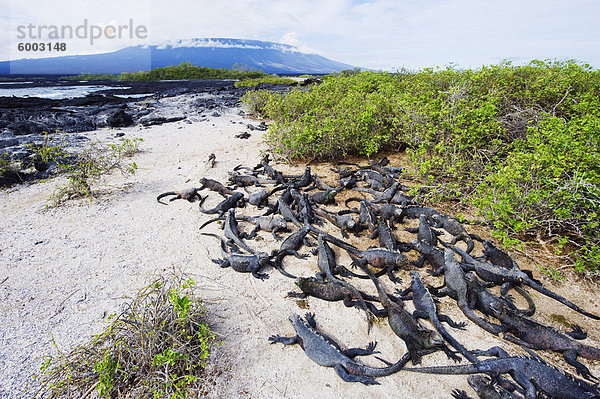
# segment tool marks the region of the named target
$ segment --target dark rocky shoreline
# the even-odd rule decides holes
[[[47,80],[28,84],[13,84],[11,88],[57,86],[105,85],[110,87],[105,90],[97,91],[84,97],[68,99],[59,99],[0,97],[0,159],[21,166],[14,170],[9,170],[0,175],[0,187],[48,177],[48,171],[35,169],[34,153],[28,145],[43,143],[46,132],[51,133],[58,131],[66,134],[57,135],[57,139],[64,140],[66,147],[78,147],[89,140],[85,132],[107,127],[117,128],[135,125],[149,126],[184,120],[189,123],[205,121],[210,117],[218,117],[223,109],[233,107],[239,104],[240,98],[249,88],[234,88],[234,80],[208,80],[141,82],[106,81],[88,82],[65,82]],[[141,97],[123,97],[127,95],[141,95],[149,94]],[[284,90],[288,87],[271,87],[276,90]],[[35,170],[31,173],[32,165]]]

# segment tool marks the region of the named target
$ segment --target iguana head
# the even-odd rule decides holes
[[[281,217],[276,217],[272,219],[271,226],[273,228],[287,229],[287,221]]]
[[[425,338],[423,344],[423,348],[428,348],[440,346],[444,344],[445,342],[441,335],[436,331],[431,330],[427,330],[425,333]]]
[[[356,222],[351,216],[344,221],[345,227],[349,230],[354,230],[356,227]]]
[[[411,270],[409,273],[409,274],[411,278],[412,282],[416,282],[420,281],[420,277],[419,273],[415,270]]]
[[[414,249],[420,252],[422,248],[421,242],[417,239],[415,239],[411,241],[411,243]]]
[[[402,254],[399,253],[395,255],[394,264],[395,262],[396,267],[400,268],[406,265],[407,261],[406,257]]]

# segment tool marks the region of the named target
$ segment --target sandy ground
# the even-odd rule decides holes
[[[342,381],[333,370],[320,367],[307,358],[298,346],[270,345],[267,339],[271,334],[292,335],[293,330],[287,318],[294,313],[314,312],[319,326],[345,347],[363,346],[376,340],[383,357],[393,362],[405,352],[404,346],[382,319],[368,335],[364,314],[357,310],[311,298],[301,302],[284,296],[295,287],[293,281],[272,270],[266,282],[219,267],[209,260],[220,255],[216,239],[199,235],[198,226],[210,218],[198,211],[197,205],[178,200],[167,206],[159,205],[154,198],[162,192],[196,185],[203,176],[225,181],[229,170],[239,164],[256,165],[263,145],[260,132],[254,132],[249,140],[234,139],[234,135],[246,130],[245,124],[255,122],[238,115],[238,109],[231,109],[220,117],[193,123],[180,122],[146,129],[134,128],[96,131],[97,139],[114,140],[115,133],[122,132],[128,137],[143,137],[142,152],[134,157],[139,169],[133,177],[111,175],[104,180],[101,192],[93,201],[76,200],[56,209],[44,210],[47,199],[61,179],[0,191],[0,398],[30,397],[22,391],[32,383],[31,377],[39,368],[43,356],[55,353],[52,337],[62,351],[83,343],[106,326],[106,316],[119,310],[126,299],[151,280],[153,274],[181,270],[193,276],[208,307],[211,323],[224,345],[214,348],[205,392],[198,395],[213,398],[340,398],[361,397],[396,398],[449,398],[453,389],[463,389],[475,396],[463,376],[431,376],[403,372],[377,380],[381,385],[368,387]],[[556,315],[563,315],[568,321],[579,324],[590,333],[586,343],[598,345],[600,337],[599,325],[540,295],[535,297],[539,310],[535,318],[559,327]],[[600,295],[586,284],[572,285],[568,283],[548,286],[590,311],[600,313]],[[481,349],[500,344],[514,354],[518,350],[470,323],[465,331],[449,330],[469,349]],[[316,260],[292,260],[288,258],[285,268],[293,274],[308,276],[317,271]],[[443,298],[440,309],[458,321],[467,321],[451,302]],[[264,240],[250,243],[256,248],[274,248],[278,246],[269,233],[260,233]],[[422,365],[451,364],[441,352],[425,357]],[[206,170],[205,162],[211,152],[216,154],[217,163],[214,169]],[[544,354],[554,363],[569,370],[558,354]],[[599,363],[582,360],[599,376]],[[376,367],[382,364],[371,357],[360,360]],[[213,194],[206,205],[214,205],[220,200]],[[382,279],[389,289],[394,289],[387,279]],[[405,272],[403,288],[410,281]],[[442,281],[428,278],[435,286]],[[217,225],[206,229],[217,233]]]

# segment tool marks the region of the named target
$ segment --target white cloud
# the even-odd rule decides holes
[[[155,0],[145,3],[134,0],[56,0],[49,2],[38,0],[10,0],[10,23],[78,24],[85,18],[96,24],[126,21],[131,18],[148,25],[149,37],[142,43],[151,43],[199,38],[237,38],[263,40],[288,44],[307,52],[314,52],[335,60],[358,66],[387,69],[405,66],[414,68],[430,65],[445,65],[452,61],[464,66],[477,66],[512,57],[524,60],[532,58],[577,58],[600,67],[600,55],[597,51],[600,32],[596,19],[600,12],[600,3],[595,0],[574,0],[567,2],[556,0],[459,0],[318,0],[295,1],[229,0],[225,2],[202,0]],[[83,42],[72,42],[71,49],[76,52],[109,51],[140,42],[102,40],[91,48]],[[6,48],[2,47],[6,33],[0,33],[0,59],[6,59]]]

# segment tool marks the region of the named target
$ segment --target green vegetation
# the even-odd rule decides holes
[[[169,279],[160,278],[141,290],[122,314],[109,316],[110,325],[88,343],[75,348],[66,354],[57,350],[57,355],[47,357],[41,368],[39,377],[41,386],[35,397],[61,398],[66,397],[87,397],[94,389],[100,397],[175,398],[185,398],[190,391],[201,387],[203,370],[207,363],[210,345],[215,342],[215,336],[204,320],[206,311],[200,299],[195,295],[193,280],[177,276]]]
[[[291,85],[297,85],[298,83],[297,81],[289,78],[281,77],[275,75],[270,76],[262,77],[261,78],[245,79],[235,83],[235,87],[252,87],[262,83],[272,84]]]
[[[570,260],[578,271],[598,274],[600,265],[600,232],[599,228],[600,182],[600,74],[589,66],[574,62],[536,61],[524,66],[515,66],[508,62],[475,70],[429,69],[413,72],[403,70],[394,74],[351,71],[323,78],[323,83],[306,89],[293,89],[285,95],[260,91],[248,92],[243,100],[254,113],[274,121],[266,137],[273,151],[287,158],[339,159],[349,155],[373,155],[380,151],[392,151],[406,148],[415,166],[414,172],[429,186],[435,186],[425,197],[432,201],[450,199],[466,201],[476,206],[496,227],[495,235],[507,245],[515,245],[524,240],[552,243],[559,256]]]
[[[121,80],[121,75],[117,74],[103,74],[97,73],[99,74],[84,74],[64,76],[60,77],[59,80],[80,81],[104,81],[104,80],[108,81]]]
[[[63,80],[111,80],[134,81],[180,80],[209,79],[253,79],[268,76],[268,75],[259,70],[230,69],[223,68],[219,69],[196,66],[188,62],[183,62],[179,65],[153,69],[148,71],[144,71],[129,73],[124,72],[119,75],[105,74],[86,74],[60,77]]]
[[[136,162],[129,162],[125,160],[139,151],[139,144],[144,140],[140,138],[125,139],[119,144],[104,145],[93,141],[87,148],[75,155],[70,154],[64,150],[64,139],[58,145],[52,145],[58,132],[55,132],[52,136],[45,132],[44,141],[41,145],[29,145],[38,161],[48,164],[55,163],[68,180],[66,184],[58,186],[50,198],[51,206],[58,206],[70,199],[83,197],[92,198],[93,194],[93,185],[103,176],[117,170],[124,174],[133,174],[137,168]]]

